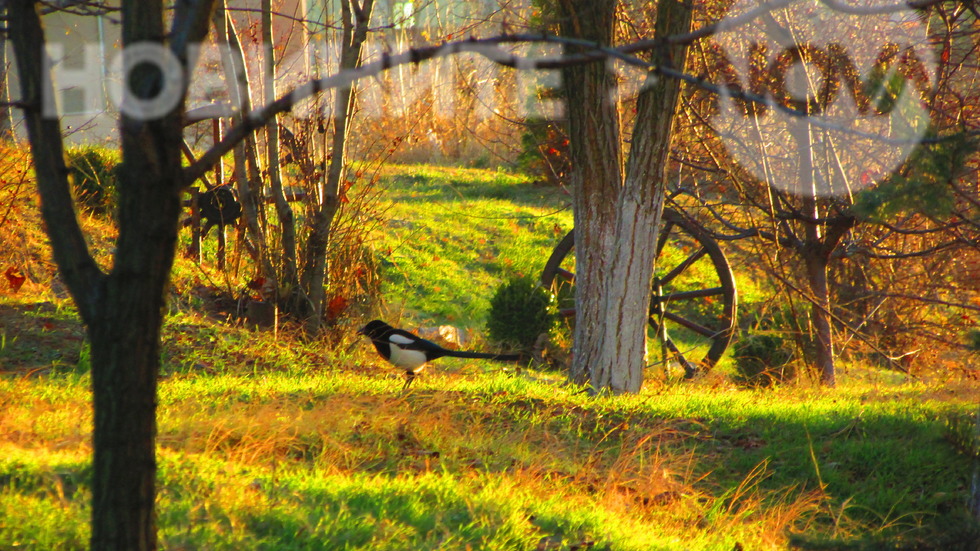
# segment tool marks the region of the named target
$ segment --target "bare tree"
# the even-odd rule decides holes
[[[187,185],[181,165],[183,99],[165,115],[148,120],[123,112],[119,126],[123,162],[119,180],[119,235],[112,270],[103,272],[90,254],[75,216],[65,166],[59,119],[43,113],[43,100],[54,93],[43,73],[44,38],[39,11],[41,4],[30,0],[9,1],[9,31],[21,84],[21,105],[31,146],[44,218],[59,271],[86,325],[91,348],[93,397],[95,414],[92,525],[92,549],[148,550],[156,548],[155,489],[156,382],[160,359],[159,334],[166,286],[174,256],[181,207],[179,194]],[[188,46],[205,38],[213,5],[211,0],[181,2],[175,7],[171,32],[166,32],[163,1],[157,0],[123,1],[121,12],[123,45],[148,44],[167,48],[187,75],[195,60],[188,58]],[[131,100],[154,99],[164,86],[161,71],[138,63],[129,74]],[[182,98],[184,89],[167,91]],[[131,55],[132,50],[124,49],[123,56]]]
[[[308,318],[307,327],[309,331],[317,331],[321,325],[324,303],[324,287],[327,271],[327,252],[332,224],[341,205],[341,187],[344,183],[347,167],[347,153],[350,123],[354,113],[354,84],[337,88],[333,116],[333,136],[330,152],[330,165],[318,197],[320,202],[314,216],[308,240],[307,262],[302,274],[302,283],[309,299],[310,314]],[[366,39],[375,0],[342,0],[342,20],[343,28],[340,65],[341,72],[350,71],[360,66],[363,45]]]

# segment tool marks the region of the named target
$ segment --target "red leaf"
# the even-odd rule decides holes
[[[4,274],[8,282],[10,289],[14,292],[18,292],[25,282],[27,278],[18,270],[12,266],[7,268]]]
[[[873,175],[869,169],[861,173],[860,179],[863,186],[867,186],[871,184],[873,180]]]
[[[343,296],[338,294],[334,296],[328,301],[327,308],[327,316],[332,319],[337,317],[347,308],[349,301]]]

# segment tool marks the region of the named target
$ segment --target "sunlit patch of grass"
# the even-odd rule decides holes
[[[57,549],[82,550],[88,548],[89,528],[90,479],[88,450],[50,450],[29,445],[25,448],[0,440],[0,520],[0,549]]]
[[[451,323],[467,328],[482,328],[493,292],[500,281],[512,274],[538,275],[554,245],[571,227],[571,211],[567,208],[568,198],[560,189],[534,186],[525,176],[483,170],[417,166],[389,166],[382,171],[383,179],[390,187],[386,198],[393,202],[387,212],[391,218],[374,244],[383,266],[385,299],[393,309],[420,323]]]

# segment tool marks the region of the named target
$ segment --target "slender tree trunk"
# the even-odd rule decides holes
[[[811,310],[816,339],[816,365],[819,372],[822,384],[831,387],[835,386],[836,380],[835,361],[830,312],[830,298],[828,282],[827,260],[820,254],[807,254],[805,260],[808,278],[813,301]]]
[[[253,246],[255,259],[263,277],[275,279],[276,274],[270,259],[262,220],[264,210],[261,204],[262,183],[257,158],[254,135],[250,134],[235,146],[233,154],[235,161],[234,169],[243,210],[246,230]],[[234,119],[236,124],[240,123],[245,115],[252,110],[251,90],[243,52],[231,19],[225,9],[224,0],[220,0],[214,14],[213,21],[216,37],[221,54],[223,67],[231,96],[237,103],[236,108],[239,110]]]
[[[327,253],[333,221],[341,205],[341,187],[345,179],[349,125],[353,113],[354,85],[337,89],[333,117],[333,133],[330,157],[330,165],[320,194],[322,203],[314,216],[307,245],[307,262],[304,268],[303,284],[310,302],[311,311],[306,324],[307,333],[313,334],[320,329],[324,304],[324,287],[327,282]],[[359,67],[362,47],[365,40],[375,0],[364,0],[362,5],[356,0],[342,0],[344,30],[340,66],[341,71]]]
[[[296,237],[293,211],[286,199],[283,191],[280,162],[280,130],[278,117],[274,115],[266,126],[267,144],[267,162],[269,182],[281,228],[281,255],[279,285],[296,289],[298,286],[296,251]],[[266,105],[272,103],[276,98],[276,74],[275,51],[271,0],[262,0],[262,30],[264,50],[264,97]]]
[[[624,180],[622,173],[621,139],[614,102],[615,79],[603,62],[563,69],[572,162],[572,181],[575,192],[576,260],[576,321],[571,379],[580,383],[589,382],[594,391],[637,392],[641,387],[646,357],[647,329],[655,248],[664,198],[665,174],[674,116],[680,89],[678,81],[650,78],[638,99],[636,124]],[[616,1],[563,0],[559,2],[563,34],[605,45],[611,45]],[[678,0],[662,0],[658,3],[656,37],[686,32],[690,28],[691,7]],[[683,66],[686,49],[682,47],[659,51],[655,62]]]
[[[831,322],[830,298],[828,280],[828,266],[831,251],[836,247],[837,242],[832,242],[824,235],[818,221],[821,217],[817,202],[815,175],[813,166],[811,129],[807,120],[801,120],[795,124],[792,132],[796,141],[799,160],[799,179],[801,191],[806,194],[802,200],[804,216],[810,219],[804,221],[804,241],[801,253],[805,266],[811,294],[811,312],[816,338],[816,366],[820,374],[822,384],[831,387],[835,386],[836,374]]]
[[[12,141],[15,137],[12,123],[10,107],[9,108],[10,101],[8,85],[8,80],[7,37],[6,33],[0,33],[0,141]],[[7,10],[6,6],[0,6],[0,20],[6,20],[7,14]]]

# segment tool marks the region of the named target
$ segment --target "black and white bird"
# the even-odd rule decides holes
[[[449,350],[407,331],[395,328],[380,320],[373,320],[359,330],[359,334],[369,337],[377,352],[388,362],[406,372],[406,381],[403,390],[407,389],[416,376],[424,369],[428,362],[441,357],[450,357],[484,359],[499,361],[519,361],[522,357],[517,354],[499,354]]]

